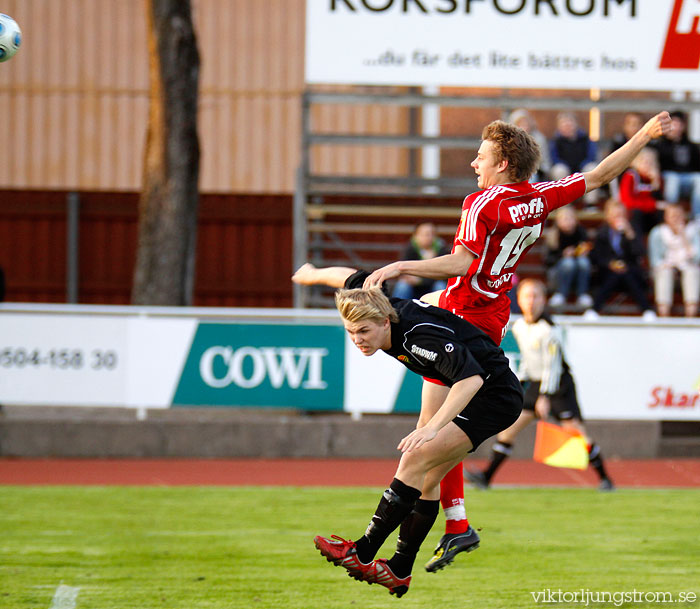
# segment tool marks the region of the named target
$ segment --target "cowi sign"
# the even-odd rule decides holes
[[[344,333],[342,327],[309,325],[200,323],[188,354],[173,400],[173,404],[194,405],[249,405],[287,407],[292,406],[304,409],[342,409],[344,357]]]
[[[700,74],[700,2],[696,0],[307,0],[306,55],[306,80],[310,83],[345,83],[386,85],[527,87],[589,89],[697,90]]]

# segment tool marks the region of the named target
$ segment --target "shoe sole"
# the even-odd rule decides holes
[[[378,582],[370,581],[365,578],[363,573],[359,572],[354,572],[348,571],[348,576],[358,581],[367,583],[369,585],[377,584],[381,586],[383,585]],[[405,585],[401,585],[393,588],[388,588],[390,595],[396,595],[398,599],[408,592],[409,586]]]
[[[407,592],[409,588],[407,585],[401,585],[393,588],[388,588],[390,595],[396,595],[398,599],[403,596]],[[377,582],[366,580],[361,573],[356,573],[348,572],[348,576],[358,581],[368,583],[366,584],[371,585],[375,584],[383,586]]]
[[[395,595],[397,598],[401,598],[408,590],[408,586],[404,585],[401,585],[394,588],[389,589],[389,591],[391,595]]]
[[[452,563],[457,555],[464,552],[468,553],[473,551],[479,548],[481,542],[477,542],[468,547],[452,554],[449,558],[441,558],[433,562],[429,562],[425,567],[425,570],[430,573],[433,573],[443,569]]]
[[[344,559],[340,558],[333,559],[324,554],[322,549],[316,539],[314,539],[314,546],[318,549],[320,554],[336,567],[341,566],[346,569],[347,575],[351,578],[361,582],[365,582],[371,585],[379,582],[375,582],[365,579],[365,574],[359,570],[351,570],[344,566],[342,563]],[[388,588],[391,595],[396,595],[398,599],[407,592],[409,587],[406,585],[401,585],[393,588]]]

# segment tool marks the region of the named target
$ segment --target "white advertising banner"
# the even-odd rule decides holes
[[[95,406],[117,405],[126,401],[125,365],[128,337],[126,318],[105,319],[69,315],[58,319],[53,314],[41,315],[16,315],[0,317],[0,334],[2,341],[0,352],[0,402],[12,404],[83,405]]]
[[[700,327],[685,326],[674,327],[612,326],[571,325],[567,329],[567,354],[576,382],[579,400],[584,416],[589,419],[680,420],[700,420]]]
[[[311,83],[435,86],[472,86],[631,90],[697,90],[700,82],[700,2],[696,0],[306,0],[306,82]]]
[[[0,403],[22,405],[139,407],[165,408],[170,406],[197,323],[195,319],[159,319],[120,315],[60,314],[0,314]]]

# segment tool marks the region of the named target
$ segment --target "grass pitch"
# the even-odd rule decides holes
[[[380,586],[356,582],[325,561],[312,545],[314,534],[336,534],[354,539],[363,532],[383,490],[378,488],[218,487],[0,487],[0,606],[4,609],[49,608],[58,584],[79,588],[76,609],[249,609],[368,609],[399,605],[406,608],[514,609],[553,605],[535,601],[532,594],[545,590],[622,592],[632,591],[672,593],[675,607],[700,606],[698,602],[678,602],[679,595],[690,592],[700,595],[700,490],[622,490],[606,495],[590,489],[501,489],[467,493],[468,514],[483,538],[481,548],[468,555],[460,555],[452,566],[434,575],[422,569],[442,532],[444,520],[440,517],[419,555],[410,591],[398,600]],[[670,603],[624,603],[625,607],[661,607]],[[380,556],[391,555],[396,537],[391,536]],[[560,603],[560,607],[585,606],[581,603]],[[610,603],[589,604],[600,607],[621,606]]]

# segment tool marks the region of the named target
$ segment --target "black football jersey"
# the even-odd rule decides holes
[[[509,369],[509,362],[502,350],[483,332],[470,323],[445,310],[419,301],[390,298],[390,302],[398,313],[399,321],[391,324],[391,348],[385,351],[415,373],[425,377],[436,379],[448,386],[471,376],[480,375],[485,380],[491,376],[495,378]],[[345,288],[361,288],[368,273],[359,271],[346,279]]]

